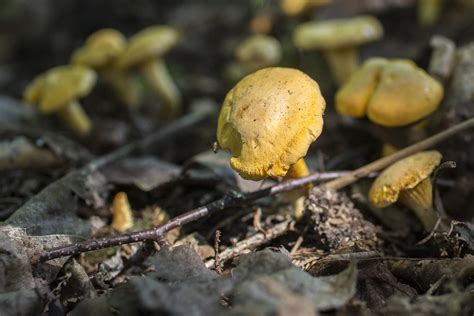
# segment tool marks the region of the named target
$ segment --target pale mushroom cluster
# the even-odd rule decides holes
[[[144,77],[152,92],[156,94],[161,101],[162,109],[162,117],[167,118],[174,118],[182,113],[182,100],[180,92],[168,71],[163,59],[164,55],[177,45],[181,38],[181,34],[176,28],[160,25],[147,28],[131,37],[128,41],[122,33],[113,29],[102,29],[95,32],[86,39],[83,46],[74,51],[70,60],[70,64],[53,68],[40,75],[25,88],[23,97],[25,102],[29,104],[38,104],[40,112],[47,113],[57,112],[66,125],[77,135],[81,137],[87,137],[91,132],[94,126],[88,116],[78,103],[77,99],[88,95],[94,87],[97,77],[104,81],[114,92],[118,99],[127,107],[134,111],[140,104],[143,96],[143,88],[135,76],[133,71],[138,70]]]
[[[116,67],[117,60],[125,51],[127,44],[126,38],[119,31],[112,29],[102,29],[90,35],[86,40],[83,47],[78,48],[71,57],[71,64],[82,65],[94,69],[113,90],[118,99],[125,105],[130,108],[136,108],[140,102],[141,93],[140,86],[136,80],[126,72],[121,70]]]

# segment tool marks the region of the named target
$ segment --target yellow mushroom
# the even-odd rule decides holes
[[[443,88],[441,84],[431,77],[423,70],[417,67],[412,61],[399,59],[389,60],[381,58],[372,58],[365,62],[361,68],[351,76],[349,80],[339,90],[336,95],[336,110],[343,115],[358,117],[367,116],[370,120],[379,125],[389,127],[404,126],[416,122],[434,112],[438,107],[443,96]]]
[[[124,52],[126,45],[126,39],[119,31],[112,29],[101,29],[91,34],[86,40],[83,47],[81,47],[74,52],[71,58],[71,63],[84,65],[94,69],[99,70],[113,66],[117,58]]]
[[[320,7],[330,4],[331,0],[280,0],[280,7],[282,11],[285,15],[293,17],[309,13]]]
[[[178,44],[181,38],[181,34],[177,29],[167,26],[152,26],[141,31],[130,38],[128,46],[125,51],[120,57],[117,63],[118,68],[124,70],[133,67],[138,67],[140,71],[147,80],[150,85],[152,90],[158,95],[164,107],[163,115],[168,118],[172,118],[178,116],[182,111],[182,98],[179,90],[168,71],[163,59],[165,54]]]
[[[134,223],[132,211],[128,199],[126,192],[118,192],[115,196],[112,205],[113,218],[112,227],[118,232],[122,233],[133,227]]]
[[[342,115],[360,118],[366,116],[369,102],[379,82],[381,70],[387,64],[387,60],[382,58],[371,58],[363,64],[337,92],[335,102],[337,111]]]
[[[293,33],[293,42],[296,47],[303,50],[321,50],[329,64],[333,75],[338,84],[344,83],[347,79],[358,67],[358,55],[357,46],[380,39],[383,35],[383,29],[381,24],[375,17],[369,16],[360,16],[355,18],[345,19],[336,19],[318,22],[313,21],[304,23],[297,26]]]
[[[94,86],[96,81],[96,73],[91,69],[83,66],[75,65],[68,65],[53,68],[37,77],[34,81],[27,86],[24,92],[23,97],[26,103],[39,105],[39,111],[46,113],[50,113],[57,112],[59,116],[72,131],[81,137],[85,137],[91,132],[92,124],[89,118],[82,108],[77,99],[88,95]]]
[[[262,68],[276,65],[280,62],[282,54],[282,49],[279,41],[275,38],[269,35],[257,34],[258,35],[253,35],[244,40],[238,47],[236,51],[236,56],[238,61],[250,69],[256,70]]]
[[[398,201],[405,205],[414,212],[421,222],[426,231],[430,231],[436,223],[437,217],[432,204],[432,185],[429,176],[440,163],[442,156],[438,151],[425,151],[413,155],[398,161],[383,171],[376,179],[372,185],[369,192],[369,200],[375,207],[382,208],[386,207]]]
[[[238,81],[246,75],[259,69],[271,66],[275,66],[280,62],[282,54],[282,48],[280,42],[275,38],[268,35],[258,34],[247,37],[237,48],[235,53],[237,61],[231,63],[227,66],[226,73],[227,77],[232,81]]]
[[[90,35],[85,42],[84,46],[76,50],[71,57],[71,63],[74,64],[87,66],[97,71],[104,80],[114,91],[121,102],[131,108],[136,108],[140,102],[141,92],[140,85],[130,76],[124,71],[116,68],[115,64],[119,56],[125,51],[126,45],[126,39],[119,31],[112,29],[102,29]]]
[[[217,129],[217,139],[221,148],[230,150],[233,156],[230,161],[231,167],[239,173],[243,178],[253,180],[261,180],[267,177],[299,177],[307,175],[308,171],[304,158],[311,143],[319,137],[323,126],[323,114],[325,107],[325,101],[320,92],[318,84],[304,73],[296,69],[289,68],[272,67],[262,69],[245,77],[232,88],[226,96],[220,112]],[[303,211],[299,209],[297,213]]]

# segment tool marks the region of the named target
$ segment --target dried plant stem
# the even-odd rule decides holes
[[[65,256],[75,255],[84,252],[125,244],[151,240],[158,240],[167,232],[172,229],[197,220],[212,213],[220,211],[227,208],[240,206],[263,197],[270,196],[284,192],[290,191],[310,183],[320,182],[324,175],[327,176],[332,173],[319,173],[312,174],[306,177],[282,182],[271,187],[249,193],[241,194],[229,194],[220,199],[185,213],[172,219],[168,222],[164,224],[151,229],[116,236],[90,240],[83,243],[76,243],[52,249],[40,254],[36,260],[41,262]],[[474,127],[474,117],[415,144],[398,151],[391,155],[377,160],[340,177],[324,184],[328,188],[336,190],[344,187],[371,173],[385,168],[398,160],[420,151],[424,150],[464,130]]]
[[[221,264],[244,253],[249,250],[254,249],[259,246],[263,245],[271,240],[283,235],[290,230],[293,222],[292,220],[287,220],[273,226],[264,233],[260,232],[238,242],[233,246],[227,248],[223,251],[218,254],[218,257]],[[206,262],[206,267],[210,268],[214,266],[216,260],[212,259]]]
[[[368,175],[369,173],[383,169],[397,161],[420,151],[425,150],[464,130],[474,127],[474,117],[441,132],[414,144],[398,151],[389,156],[384,157],[355,170],[344,176],[326,183],[325,187],[336,190],[346,186],[356,181],[360,178]]]

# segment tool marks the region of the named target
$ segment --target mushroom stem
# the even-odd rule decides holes
[[[386,157],[391,155],[400,149],[397,148],[397,147],[389,143],[383,143],[382,148],[382,157]]]
[[[296,219],[300,219],[304,213],[304,206],[305,196],[308,190],[308,186],[292,191],[290,191],[282,194],[283,199],[292,203]],[[285,180],[290,179],[301,178],[309,175],[310,173],[304,158],[300,158],[296,163],[291,166],[284,178]]]
[[[181,114],[181,95],[164,62],[159,59],[151,59],[151,60],[142,64],[141,71],[150,84],[152,89],[158,95],[162,102],[164,107],[163,115],[167,118],[173,118]]]
[[[74,100],[74,101],[69,102],[69,104],[57,112],[59,116],[64,122],[74,133],[80,137],[86,137],[91,132],[92,128],[92,123],[90,119],[83,109],[78,101]]]
[[[334,78],[337,83],[341,85],[355,72],[358,66],[358,53],[357,48],[351,47],[334,50],[329,50],[324,52],[324,55],[328,63]]]
[[[106,70],[100,73],[105,81],[114,91],[119,101],[132,110],[136,110],[140,104],[142,93],[139,83],[134,80],[131,76],[126,73],[122,71],[113,69],[114,70]]]
[[[304,159],[305,158],[300,158],[296,163],[291,166],[287,173],[285,177],[285,179],[291,179],[304,177],[310,174],[309,169]]]
[[[432,205],[432,186],[430,178],[426,178],[412,189],[406,190],[401,191],[399,197],[399,201],[406,206],[412,210],[422,223],[425,230],[427,231],[431,231],[435,225],[438,219]]]

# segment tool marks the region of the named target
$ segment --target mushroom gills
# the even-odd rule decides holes
[[[399,197],[399,201],[404,205],[413,211],[422,223],[426,231],[431,231],[435,225],[438,219],[436,214],[433,208],[432,197],[432,184],[430,179],[426,178],[413,188],[401,191]]]

